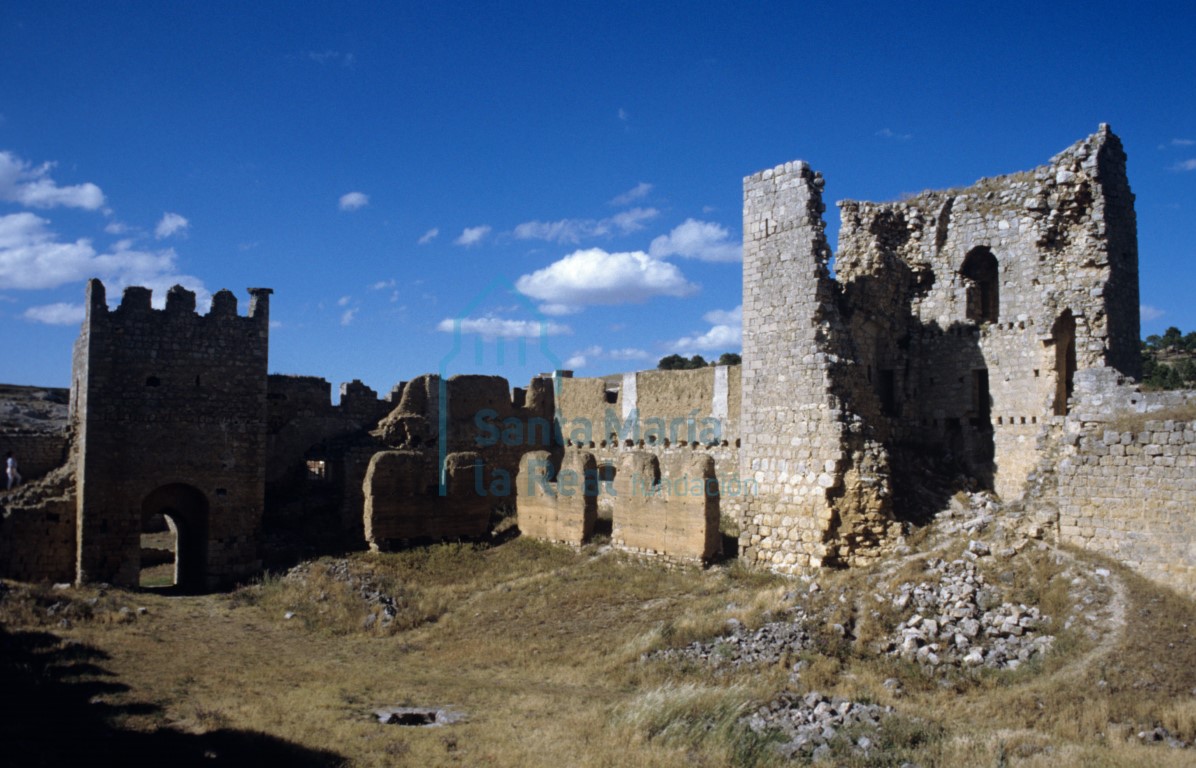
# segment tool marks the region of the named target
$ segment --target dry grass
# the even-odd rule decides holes
[[[1191,422],[1196,421],[1196,399],[1192,399],[1183,404],[1171,406],[1147,413],[1128,413],[1120,414],[1105,425],[1104,429],[1120,432],[1141,432],[1148,421],[1155,421],[1162,422],[1166,421]]]
[[[731,565],[717,569],[661,568],[592,547],[579,552],[517,539],[497,547],[446,545],[392,554],[353,556],[350,565],[406,605],[390,630],[364,629],[365,605],[344,583],[317,575],[301,584],[274,577],[228,595],[177,597],[149,593],[12,586],[0,594],[1,641],[14,643],[4,683],[19,694],[54,700],[46,713],[31,706],[28,717],[52,723],[55,735],[88,724],[133,750],[211,750],[235,764],[242,757],[304,765],[766,766],[776,762],[767,737],[755,737],[739,725],[739,717],[786,686],[787,667],[721,676],[703,667],[640,662],[644,651],[717,636],[731,617],[753,627],[778,616],[790,591],[823,615],[866,637],[880,637],[897,618],[868,595],[878,586],[920,580],[925,563],[914,558],[897,567],[818,573],[819,590]],[[852,754],[837,741],[833,765],[1076,765],[1190,765],[1193,752],[1136,744],[1137,729],[1158,724],[1187,740],[1196,739],[1196,647],[1191,641],[1196,604],[1105,563],[1124,584],[1129,621],[1124,632],[1094,640],[1059,632],[1056,657],[1013,673],[962,674],[940,682],[819,626],[819,651],[806,653],[801,687],[897,707],[868,759]],[[1038,602],[1052,616],[1073,611],[1061,572],[1071,560],[1047,551],[1021,557],[1017,568],[994,560],[985,577],[1007,589],[1007,599]],[[376,724],[370,711],[390,705],[451,706],[469,714],[466,722],[446,728],[404,728]],[[1,736],[13,738],[30,725],[19,717],[3,725]],[[81,702],[74,718],[57,716],[73,697]],[[883,684],[893,676],[902,682],[900,695]],[[57,625],[65,611],[73,615],[68,629]],[[86,648],[86,665],[72,662]]]

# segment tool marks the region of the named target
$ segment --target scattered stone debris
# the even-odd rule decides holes
[[[707,663],[732,670],[747,666],[774,664],[812,646],[813,639],[807,628],[809,619],[801,608],[795,608],[787,620],[767,623],[755,630],[746,629],[737,619],[728,620],[729,633],[711,641],[704,642],[696,641],[685,647],[664,649],[645,654],[644,659],[658,659]]]
[[[357,592],[364,604],[366,614],[363,620],[363,628],[370,629],[379,626],[384,629],[390,627],[398,613],[398,599],[393,595],[386,592],[377,582],[371,571],[353,567],[348,559],[341,558],[333,560],[308,561],[291,568],[283,578],[288,581],[303,582],[307,581],[315,569],[321,569],[324,575],[333,581],[346,584]]]
[[[897,626],[895,635],[878,650],[929,667],[944,665],[1004,669],[1015,669],[1035,656],[1047,652],[1055,637],[1038,632],[1051,622],[1037,607],[1000,602],[998,593],[990,587],[972,560],[962,558],[948,562],[938,558],[928,562],[927,572],[933,579],[915,584],[904,583],[890,600],[894,606],[908,612],[908,617]],[[980,542],[971,541],[968,552],[977,556],[988,547]]]
[[[1196,744],[1190,743],[1179,738],[1174,735],[1164,727],[1158,726],[1151,729],[1144,730],[1137,733],[1137,737],[1141,742],[1151,744],[1161,744],[1173,749],[1186,749],[1196,747]]]
[[[778,731],[784,735],[785,741],[776,748],[787,758],[805,757],[817,760],[829,755],[832,741],[843,731],[850,730],[853,752],[866,755],[875,745],[882,720],[894,712],[892,707],[855,702],[842,698],[832,698],[815,691],[802,695],[787,691],[742,720],[755,733]]]
[[[428,707],[400,707],[396,706],[379,709],[374,711],[379,723],[396,725],[420,727],[437,727],[454,724],[466,720],[466,714],[446,707],[442,708]]]

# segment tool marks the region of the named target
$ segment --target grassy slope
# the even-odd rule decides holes
[[[267,759],[314,765],[580,765],[719,766],[764,757],[733,727],[738,714],[786,684],[787,668],[720,677],[707,670],[638,662],[643,650],[716,635],[728,617],[759,624],[798,583],[729,568],[664,570],[591,549],[578,553],[518,539],[490,550],[449,545],[384,556],[358,555],[353,564],[401,600],[393,626],[362,629],[363,604],[343,583],[311,577],[305,584],[277,579],[227,595],[194,597],[13,587],[0,604],[7,653],[3,684],[37,703],[6,714],[0,732],[6,743],[28,742],[48,727],[51,737],[36,753],[72,759],[72,736],[112,743],[149,762],[159,752],[212,765]],[[1034,668],[934,684],[912,669],[828,642],[825,656],[811,656],[806,685],[891,705],[927,722],[893,735],[893,751],[872,756],[876,765],[913,759],[923,765],[1190,765],[1193,753],[1125,741],[1134,724],[1161,723],[1190,741],[1196,734],[1196,650],[1191,641],[1196,605],[1116,569],[1108,605],[1088,606],[1104,629],[1091,637],[1060,635],[1057,656]],[[860,570],[819,576],[822,591],[805,599],[828,616],[860,610],[852,598],[879,580],[907,576]],[[1061,614],[1067,591],[1058,589],[1057,560],[1044,554],[1027,560],[1008,585],[1018,600],[1031,596]],[[389,705],[452,706],[469,714],[468,723],[424,730],[378,725],[370,710]],[[897,697],[881,684],[890,675],[901,678],[906,693]],[[58,627],[64,608],[46,615],[53,602],[67,603],[72,627]],[[146,614],[119,613],[120,606],[146,606]]]

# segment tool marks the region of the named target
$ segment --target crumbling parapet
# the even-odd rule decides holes
[[[476,453],[462,452],[447,455],[443,469],[446,494],[442,496],[434,455],[423,451],[396,450],[375,453],[370,460],[363,483],[365,539],[372,551],[388,550],[407,543],[482,537],[489,531],[490,507],[489,500],[475,492],[475,478],[481,473],[481,459]]]
[[[613,483],[614,502],[611,541],[614,546],[623,550],[683,562],[709,562],[721,554],[721,544],[718,482],[713,459],[708,455],[697,453],[677,453],[661,456],[645,451],[632,450],[622,454]]]
[[[579,546],[588,541],[593,534],[597,516],[597,501],[599,493],[597,463],[593,454],[587,451],[569,449],[564,452],[559,469],[554,467],[552,456],[548,451],[531,451],[522,457],[515,487],[519,531],[527,537]]]

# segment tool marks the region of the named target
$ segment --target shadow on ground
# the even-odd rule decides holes
[[[153,714],[158,708],[150,704],[112,705],[104,702],[106,695],[128,691],[102,664],[107,656],[97,648],[66,642],[52,633],[36,631],[13,631],[0,626],[0,745],[6,766],[118,765],[123,766],[239,766],[244,765],[339,766],[345,759],[335,753],[313,750],[262,733],[223,729],[196,736],[164,728],[151,732],[126,731],[113,723],[121,716]]]

